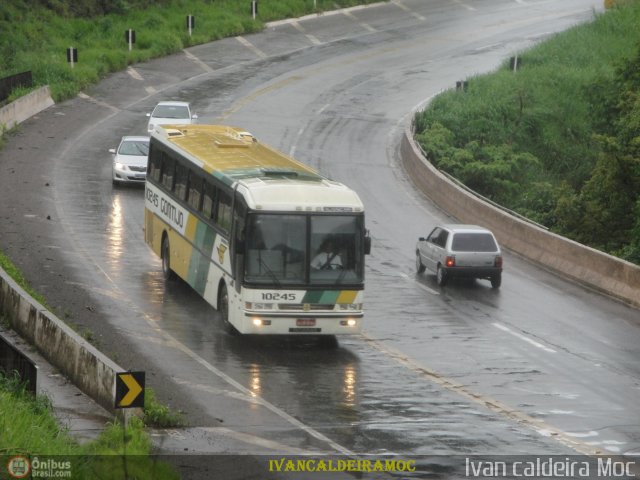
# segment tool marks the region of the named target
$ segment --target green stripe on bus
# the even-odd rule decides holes
[[[211,255],[215,239],[215,231],[205,223],[199,221],[196,227],[194,242],[196,248],[193,249],[189,265],[188,277],[187,282],[201,295],[203,295],[206,287],[206,283],[211,262]],[[199,252],[202,251],[204,255]]]
[[[335,304],[337,299],[341,292],[333,290],[327,291],[307,291],[301,303],[318,304]]]

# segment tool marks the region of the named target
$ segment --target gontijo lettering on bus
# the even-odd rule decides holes
[[[145,190],[145,200],[146,208],[163,218],[170,226],[184,235],[188,216],[188,211],[173,201],[161,191],[151,184],[147,183]]]

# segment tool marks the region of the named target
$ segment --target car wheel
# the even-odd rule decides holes
[[[170,281],[175,279],[175,273],[171,270],[170,257],[170,250],[169,239],[165,236],[162,242],[161,252],[162,266],[163,276],[166,281]]]
[[[235,336],[238,332],[229,321],[229,301],[227,288],[225,284],[223,283],[220,288],[218,302],[218,309],[225,331]]]
[[[419,274],[424,272],[425,270],[425,266],[422,264],[420,255],[418,251],[416,251],[416,269]]]
[[[490,279],[492,288],[497,289],[501,286],[501,273],[496,274],[492,275]]]
[[[445,286],[448,280],[446,271],[445,270],[441,265],[438,265],[436,275],[436,279],[438,286]]]

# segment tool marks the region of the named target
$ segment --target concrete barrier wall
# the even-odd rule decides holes
[[[518,254],[558,273],[636,307],[640,307],[640,267],[633,264],[570,240],[517,218],[477,197],[458,186],[435,168],[424,156],[414,140],[411,126],[406,127],[401,145],[401,159],[408,174],[415,184],[438,206],[463,223],[480,224],[492,230],[502,245]]]
[[[44,308],[20,287],[5,271],[0,268],[0,312],[9,322],[12,328],[23,338],[31,344],[53,365],[81,390],[109,412],[115,413],[114,403],[115,393],[115,374],[124,370],[86,341],[61,320]]]
[[[47,108],[55,104],[51,96],[49,86],[44,86],[36,90],[1,108],[0,109],[0,126],[4,125],[4,129],[10,129],[34,115]]]

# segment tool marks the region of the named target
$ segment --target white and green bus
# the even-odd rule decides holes
[[[162,271],[167,280],[177,275],[219,311],[228,331],[246,334],[292,334],[337,335],[358,333],[362,329],[365,254],[370,251],[370,239],[366,232],[363,205],[356,193],[344,185],[328,179],[309,167],[261,143],[249,133],[234,127],[211,125],[157,125],[151,136],[145,195],[145,241],[162,260]]]

